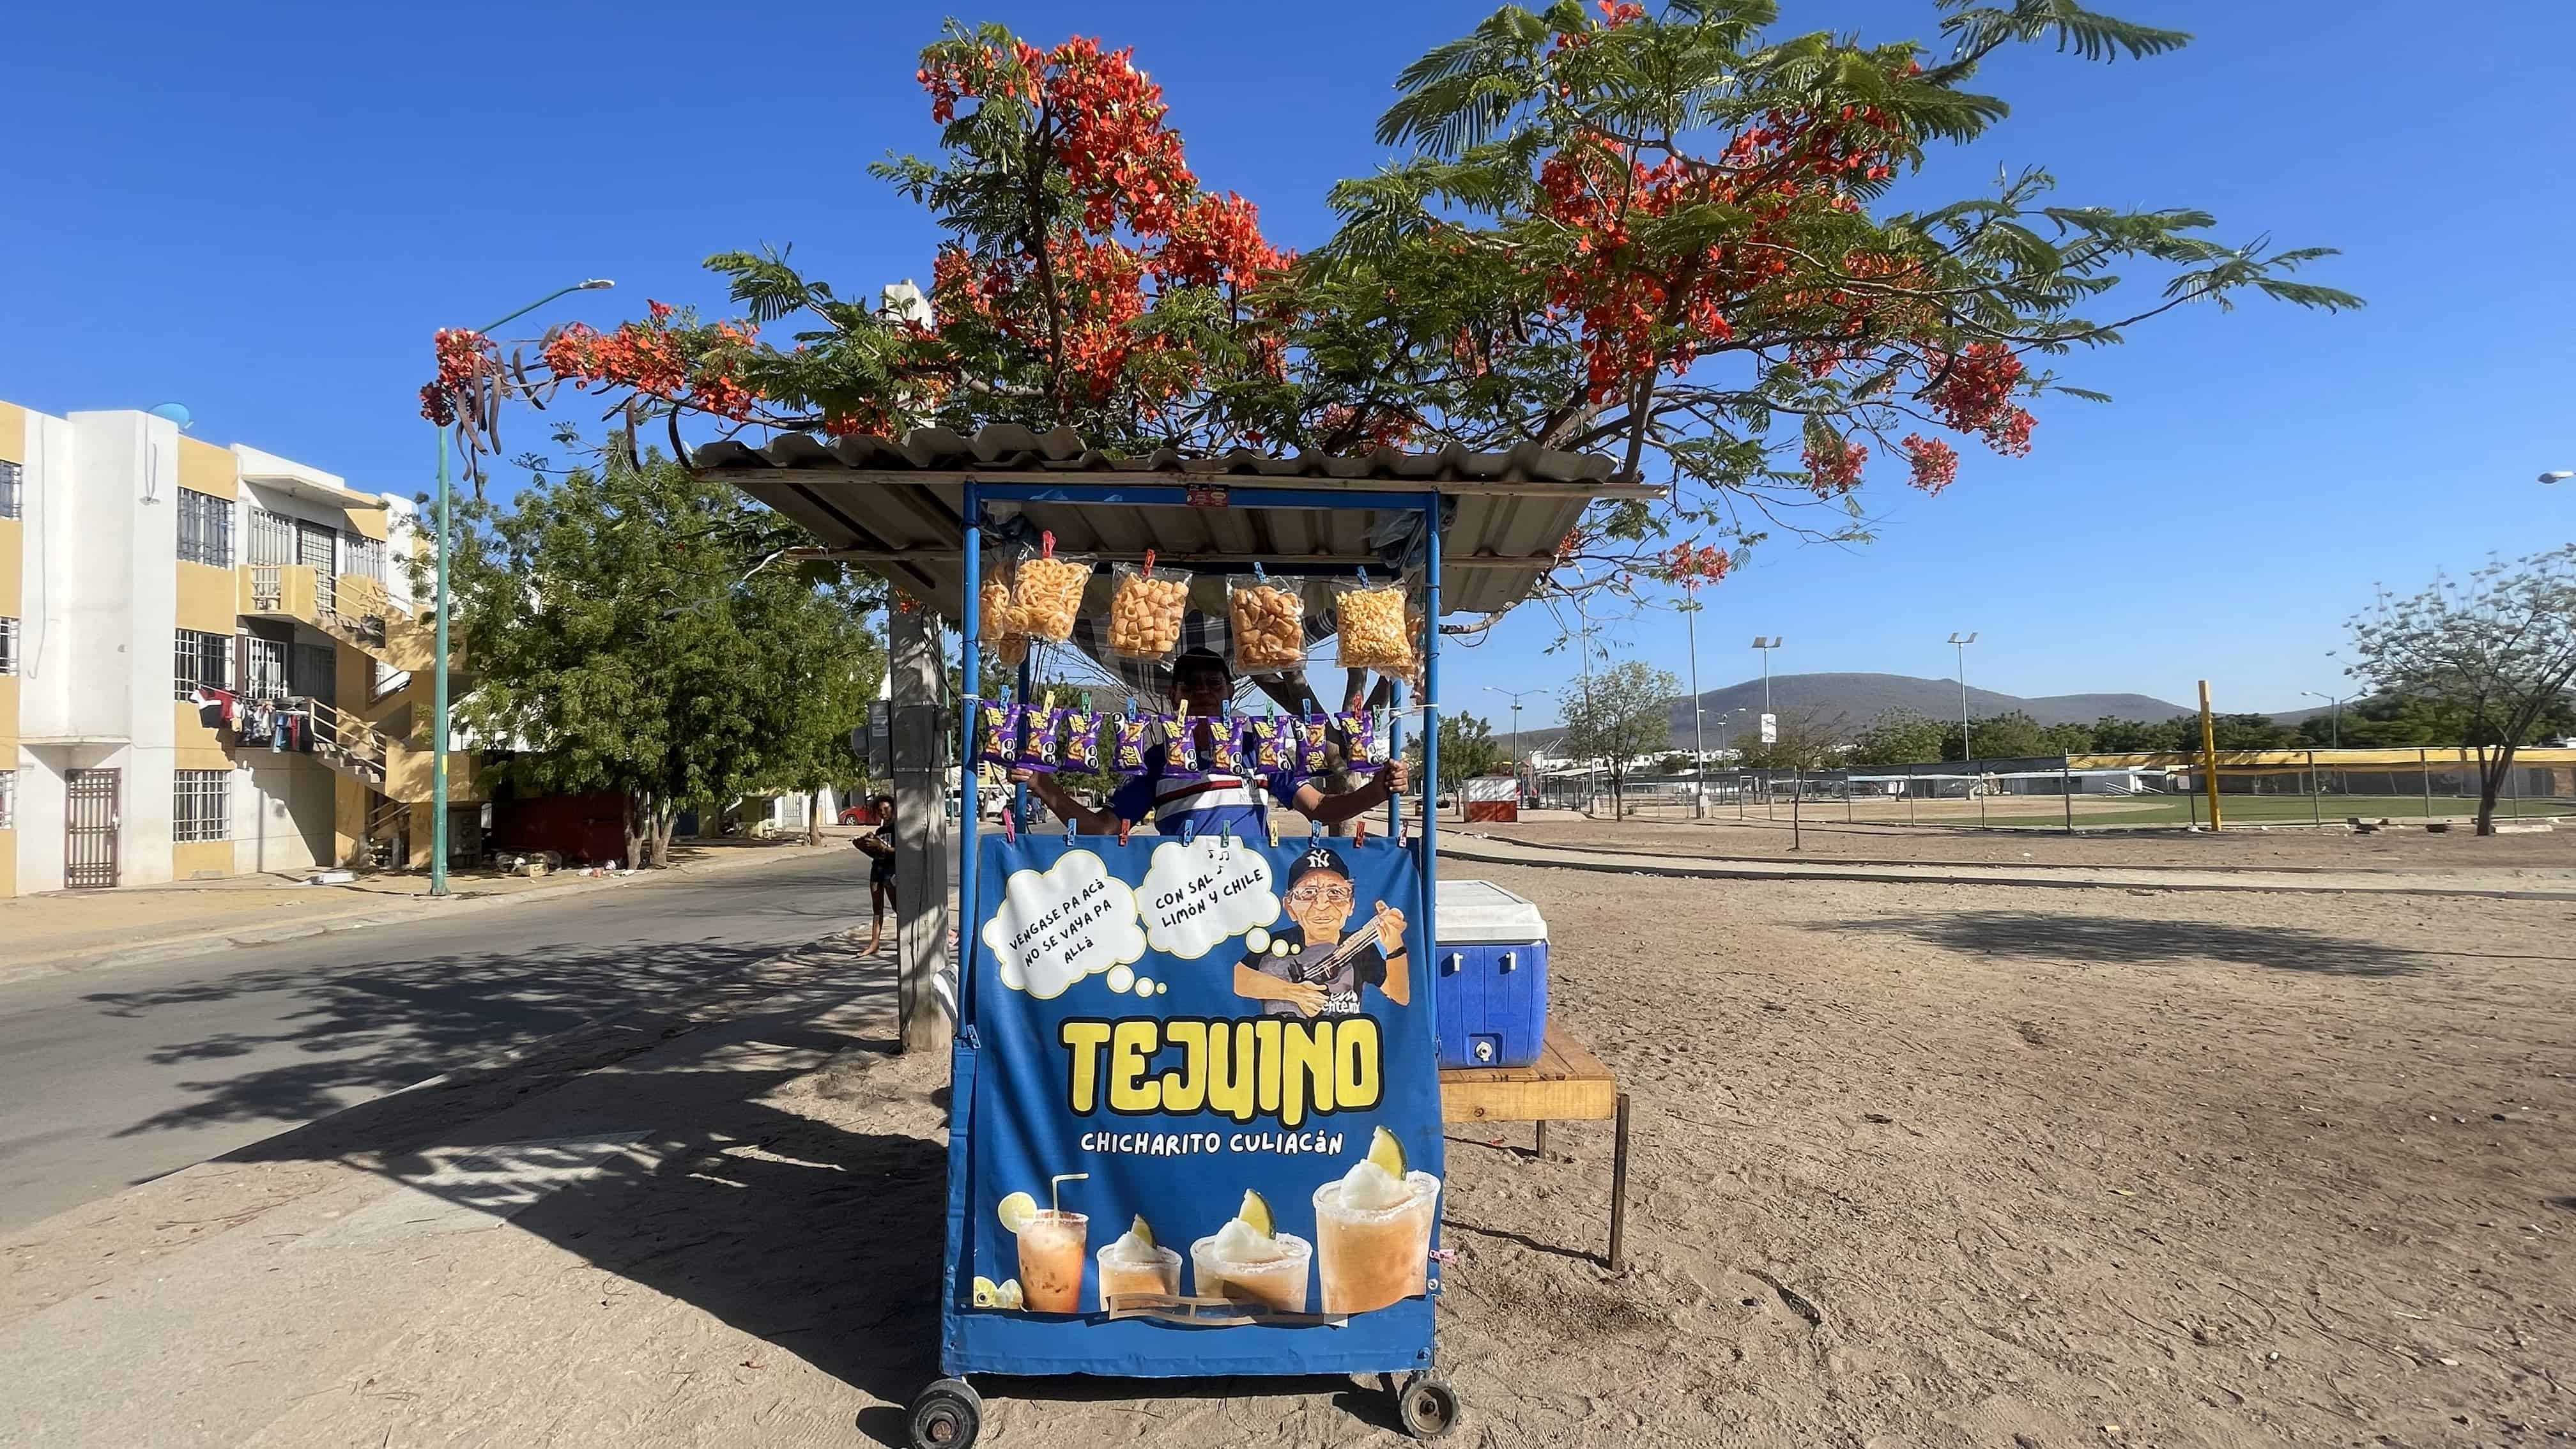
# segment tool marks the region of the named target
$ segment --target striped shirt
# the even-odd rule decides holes
[[[1108,797],[1107,808],[1125,822],[1141,822],[1150,817],[1159,833],[1166,835],[1205,834],[1257,837],[1267,835],[1266,798],[1293,810],[1296,782],[1288,771],[1238,774],[1171,769],[1165,749],[1158,746],[1146,755],[1147,773],[1128,781]]]

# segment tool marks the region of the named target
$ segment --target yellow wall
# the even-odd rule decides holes
[[[15,858],[16,848],[16,831],[12,829],[0,829],[0,898],[14,897],[17,892],[16,882],[17,874]]]
[[[236,457],[227,449],[183,436],[179,440],[177,463],[179,486],[198,492],[229,498],[238,497]]]
[[[19,678],[12,676],[0,676],[0,769],[8,768],[16,762],[15,747],[20,736],[19,694],[21,683]]]
[[[212,841],[174,843],[172,847],[172,879],[185,881],[202,876],[228,876],[236,873],[236,851],[234,841]]]
[[[228,635],[235,633],[238,618],[241,586],[236,580],[247,578],[247,572],[181,560],[175,565],[177,572],[175,626]]]
[[[388,510],[381,508],[366,508],[352,507],[344,510],[351,530],[363,537],[384,542],[388,536]]]
[[[0,615],[19,617],[22,597],[22,576],[24,552],[24,525],[20,519],[0,519]]]
[[[219,733],[201,723],[198,707],[184,701],[174,701],[174,752],[172,769],[231,769],[234,762],[223,746]]]
[[[24,463],[26,455],[25,448],[26,411],[14,404],[0,401],[0,460]]]

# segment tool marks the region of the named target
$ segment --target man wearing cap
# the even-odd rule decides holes
[[[1273,933],[1257,931],[1246,934],[1247,955],[1234,968],[1236,994],[1262,1002],[1267,1015],[1346,1016],[1361,1014],[1361,987],[1375,985],[1394,1005],[1409,1005],[1409,975],[1402,912],[1378,900],[1371,922],[1356,936],[1345,939],[1344,930],[1355,903],[1352,881],[1339,855],[1320,844],[1307,849],[1291,869],[1282,898],[1284,911],[1293,923]]]
[[[1014,771],[1010,779],[1026,786],[1052,812],[1088,834],[1116,834],[1122,825],[1152,818],[1158,833],[1174,836],[1193,833],[1258,838],[1267,837],[1264,796],[1328,827],[1357,816],[1404,793],[1409,769],[1399,760],[1383,765],[1369,782],[1347,792],[1328,796],[1312,783],[1298,783],[1286,769],[1258,775],[1204,772],[1172,759],[1166,747],[1158,744],[1146,754],[1146,772],[1113,791],[1103,808],[1086,807],[1046,773]],[[1174,665],[1171,697],[1176,708],[1192,717],[1213,717],[1231,697],[1234,681],[1223,659],[1212,651],[1197,648],[1183,654]]]

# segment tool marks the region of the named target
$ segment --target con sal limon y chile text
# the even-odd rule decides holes
[[[1066,1098],[1073,1115],[1090,1115],[1103,1109],[1118,1115],[1181,1114],[1209,1111],[1243,1122],[1272,1116],[1285,1128],[1295,1128],[1309,1116],[1376,1107],[1382,1098],[1382,1035],[1377,1020],[1362,1015],[1304,1021],[1267,1016],[1249,1019],[1135,1018],[1065,1020],[1058,1032],[1067,1053]],[[1157,1059],[1176,1049],[1179,1061],[1158,1072]]]

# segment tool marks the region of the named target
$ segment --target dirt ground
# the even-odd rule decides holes
[[[1851,885],[1764,887],[1497,869],[1485,873],[1545,905],[1554,937],[1555,1014],[1619,1069],[1634,1101],[1629,1273],[1603,1267],[1609,1129],[1564,1125],[1540,1162],[1516,1127],[1498,1144],[1451,1129],[1441,1350],[1473,1415],[1457,1439],[1473,1446],[1631,1445],[2514,1444],[2576,1439],[2576,1056],[2576,909],[2532,903],[2086,893]],[[1000,1381],[990,1386],[996,1443],[1203,1445],[1391,1443],[1376,1396],[1199,1384],[1184,1396]]]
[[[1481,873],[1543,904],[1553,932],[1554,1016],[1617,1068],[1634,1100],[1627,1273],[1605,1268],[1608,1124],[1560,1125],[1542,1161],[1522,1128],[1450,1129],[1439,1350],[1468,1407],[1459,1446],[1634,1446],[2511,1445],[2576,1443],[2576,908],[2559,902],[1693,881],[1486,866]],[[0,1252],[0,1331],[72,1355],[78,1336],[37,1310],[154,1323],[160,1294],[214,1316],[189,1338],[232,1396],[194,1390],[258,1431],[184,1442],[261,1446],[902,1444],[904,1402],[935,1374],[947,1060],[884,1056],[884,971],[846,962],[762,970],[708,999],[606,1026],[546,1064],[465,1075],[441,1091],[387,1099],[62,1218]],[[1342,1381],[982,1379],[990,1445],[1323,1446],[1399,1444],[1386,1396]],[[411,1176],[436,1142],[542,1143],[648,1123],[624,1158],[497,1220],[391,1231],[384,1176]]]
[[[1514,824],[1443,823],[1443,831],[1469,831],[1537,844],[1583,846],[1718,857],[2121,866],[2168,865],[2482,871],[2576,868],[2576,828],[2476,838],[2463,828],[2442,835],[2407,826],[2361,835],[2336,827],[2190,833],[2182,831],[2107,831],[2067,835],[2041,830],[1960,830],[1843,824],[1835,807],[1823,806],[1794,831],[1784,802],[1777,820],[1765,819],[1758,808],[1740,822],[1729,807],[1703,822],[1592,819],[1571,811],[1533,811]]]

